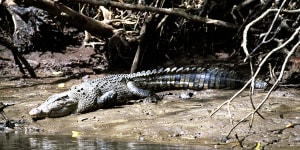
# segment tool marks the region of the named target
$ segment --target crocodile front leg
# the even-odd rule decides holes
[[[78,106],[77,113],[84,113],[95,110],[103,108],[109,108],[115,106],[117,103],[117,92],[113,90],[106,92],[103,94],[100,92],[95,92],[98,93],[88,98],[85,98],[81,100],[79,100]],[[86,101],[86,99],[91,99],[91,101]]]
[[[109,107],[114,105],[116,101],[117,97],[117,92],[113,90],[112,90],[110,91],[109,91],[105,93],[101,96],[97,98],[97,104],[98,108]]]

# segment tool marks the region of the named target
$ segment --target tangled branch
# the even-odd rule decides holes
[[[273,9],[269,9],[264,13],[248,24],[245,28],[243,32],[243,38],[242,43],[241,45],[243,49],[245,54],[246,54],[246,56],[244,60],[245,62],[250,56],[249,51],[247,47],[247,37],[250,27],[251,27],[260,21],[270,13],[273,12],[279,12],[281,11],[283,13],[300,13],[300,9],[294,10],[287,10]],[[267,35],[264,36],[267,37]],[[268,32],[270,32],[269,30]]]
[[[254,82],[262,68],[266,62],[271,56],[273,54],[284,48],[289,44],[291,44],[292,41],[299,36],[300,31],[300,27],[299,27],[297,28],[296,28],[293,34],[283,43],[279,46],[273,49],[269,52],[268,53],[259,64],[257,69],[250,79],[249,79],[245,85],[228,100],[227,100],[217,107],[217,109],[211,113],[211,117],[212,116],[217,112],[227,103],[227,107],[228,113],[230,117],[231,124],[233,124],[230,108],[230,105],[233,100],[247,88],[250,84]],[[245,121],[248,117],[252,116],[252,120],[253,122],[254,114],[259,113],[258,111],[268,99],[273,90],[277,87],[279,82],[282,80],[284,72],[285,69],[289,59],[299,46],[300,42],[299,40],[288,53],[285,59],[281,68],[280,74],[277,79],[268,92],[264,98],[256,107],[252,108],[255,109],[246,115],[231,128],[227,135],[227,137],[231,134],[234,129],[240,124]],[[300,9],[294,10],[269,9],[268,10],[250,23],[248,24],[244,30],[243,35],[242,47],[246,56],[247,57],[243,60],[245,61],[249,58],[250,58],[253,52],[249,53],[249,51],[247,47],[247,37],[249,29],[255,24],[262,20],[268,14],[272,12],[277,12],[278,15],[280,13],[278,12],[287,13],[300,13]],[[268,32],[270,32],[270,31],[273,26],[274,22],[274,20],[269,29]],[[266,40],[267,34],[266,34],[264,39],[262,43]],[[252,122],[251,121],[250,126],[251,127],[252,126]],[[275,19],[278,16],[276,15]],[[250,94],[251,96],[251,91]]]
[[[147,6],[141,5],[126,4],[124,3],[109,1],[87,0],[70,0],[73,1],[78,2],[87,3],[95,5],[101,5],[107,7],[112,7],[129,10],[143,11],[148,12],[154,12],[167,15],[172,15],[184,18],[190,20],[204,23],[208,24],[212,24],[219,27],[223,27],[231,29],[238,29],[239,27],[239,25],[234,24],[220,20],[213,19],[202,17],[196,16],[198,15],[193,15],[186,13],[183,9],[177,8],[160,8]]]

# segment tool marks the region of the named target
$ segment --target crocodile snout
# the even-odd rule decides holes
[[[42,110],[41,110],[38,108],[33,108],[29,113],[29,114],[33,120],[35,120],[45,118],[45,116],[43,114]]]

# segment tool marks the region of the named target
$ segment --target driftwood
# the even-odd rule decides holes
[[[113,27],[102,22],[86,16],[77,12],[62,4],[58,2],[50,0],[37,0],[39,1],[31,0],[24,0],[23,2],[28,5],[30,5],[47,11],[53,15],[54,15],[66,21],[70,22],[73,26],[78,28],[79,29],[86,30],[89,32],[95,34],[93,35],[98,35],[104,38],[108,38],[112,36],[114,34],[114,30],[115,30]]]

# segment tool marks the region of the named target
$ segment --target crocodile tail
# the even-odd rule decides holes
[[[240,87],[244,84],[244,80],[241,80],[235,71],[230,71],[225,69],[211,68],[207,69],[201,68],[196,68],[182,69],[180,68],[175,70],[171,69],[169,72],[163,71],[158,71],[157,75],[152,74],[151,76],[145,77],[140,80],[139,79],[135,79],[137,86],[142,87],[140,88],[150,89],[155,91],[175,89],[191,89],[195,90],[208,89],[220,89],[224,88],[233,89]]]

